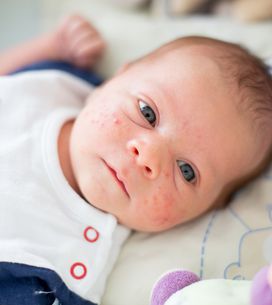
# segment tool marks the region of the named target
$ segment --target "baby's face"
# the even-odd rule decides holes
[[[228,182],[249,172],[254,166],[257,157],[247,122],[236,110],[234,96],[226,85],[216,64],[208,57],[186,51],[170,54],[158,60],[144,64],[138,64],[115,77],[89,97],[88,103],[76,120],[71,134],[70,151],[73,170],[81,194],[94,206],[117,217],[119,222],[134,229],[146,231],[158,231],[167,229],[198,216],[208,209]]]

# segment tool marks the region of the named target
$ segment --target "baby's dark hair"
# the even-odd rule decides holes
[[[234,192],[250,181],[262,172],[267,166],[271,158],[272,146],[272,139],[271,135],[272,127],[272,80],[267,66],[261,59],[254,55],[245,48],[237,44],[209,38],[197,36],[190,36],[188,37],[183,37],[167,43],[150,54],[136,61],[153,60],[156,56],[169,53],[169,52],[185,48],[189,46],[200,46],[203,53],[215,60],[227,84],[230,84],[230,89],[234,88],[233,92],[238,98],[237,109],[243,115],[247,115],[255,137],[264,149],[265,153],[261,161],[256,166],[255,170],[248,175],[232,181],[224,188],[216,200],[212,208],[225,206],[231,199]]]

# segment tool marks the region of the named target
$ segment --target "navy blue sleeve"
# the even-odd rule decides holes
[[[70,290],[68,288],[56,272],[49,269],[31,266],[23,264],[14,263],[0,262],[0,305],[52,305],[57,298],[59,301],[60,305],[97,305],[82,298]]]
[[[90,70],[86,69],[79,68],[67,62],[61,61],[55,61],[50,60],[46,61],[42,61],[31,64],[20,68],[9,74],[16,74],[22,72],[31,71],[42,70],[46,70],[51,69],[63,71],[73,75],[74,76],[84,80],[94,86],[98,86],[102,84],[103,83],[103,79],[96,73]]]

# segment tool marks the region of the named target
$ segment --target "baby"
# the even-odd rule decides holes
[[[84,81],[66,73],[53,71],[20,73],[13,76],[3,76],[0,80],[1,111],[0,116],[0,190],[1,194],[0,271],[0,304],[19,304],[14,289],[20,293],[20,304],[96,304],[100,302],[107,276],[111,270],[120,248],[131,229],[150,232],[162,231],[195,218],[211,209],[225,204],[234,190],[257,175],[267,164],[271,150],[272,113],[272,80],[261,61],[237,45],[201,37],[186,37],[170,42],[149,54],[122,67],[113,78],[95,89]],[[67,18],[54,35],[46,35],[17,49],[2,54],[0,58],[0,75],[11,72],[20,66],[44,59],[61,59],[85,68],[102,54],[105,44],[97,31],[79,15]]]

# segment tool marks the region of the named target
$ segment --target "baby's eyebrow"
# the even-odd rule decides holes
[[[141,92],[155,104],[157,105],[158,102],[163,102],[163,104],[167,103],[168,98],[169,100],[169,95],[167,94],[162,86],[158,86],[158,84],[151,80],[147,83],[143,84],[143,92]]]

